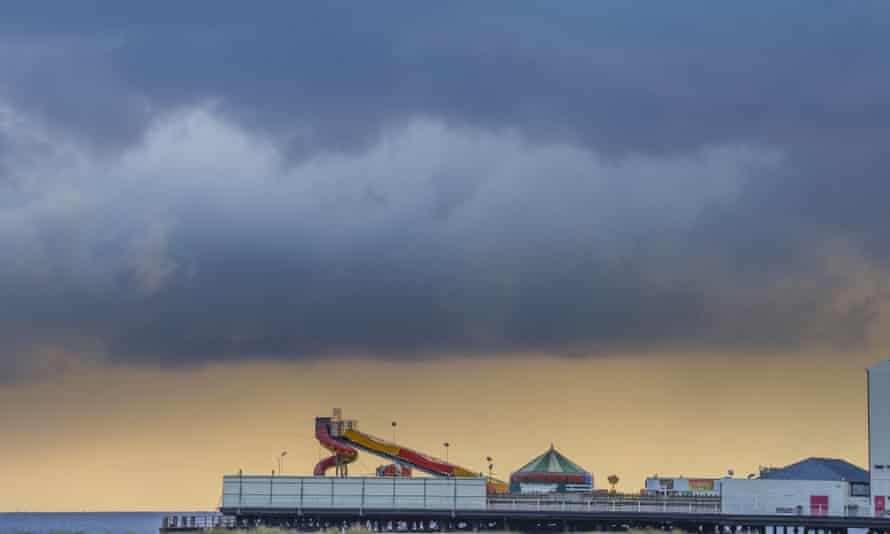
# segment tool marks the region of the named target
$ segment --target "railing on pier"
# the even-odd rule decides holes
[[[192,531],[214,528],[235,528],[235,518],[218,514],[177,514],[162,517],[161,532]]]
[[[488,511],[584,512],[630,512],[709,514],[720,513],[721,508],[719,499],[684,500],[650,499],[632,497],[622,498],[587,498],[555,499],[551,497],[531,498],[527,497],[494,497],[488,499]]]
[[[482,478],[382,477],[361,477],[339,478],[332,477],[250,476],[224,476],[221,509],[260,508],[286,510],[353,508],[361,510],[378,509],[472,510],[486,510],[486,480]]]

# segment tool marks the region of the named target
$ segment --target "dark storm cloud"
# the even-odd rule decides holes
[[[152,119],[151,111],[217,97],[229,111],[247,124],[277,132],[297,151],[316,146],[345,147],[369,138],[385,123],[424,113],[488,127],[520,127],[534,134],[566,136],[614,150],[680,149],[729,140],[851,142],[847,135],[883,125],[883,118],[872,114],[876,105],[886,103],[885,26],[890,7],[877,2],[848,7],[812,2],[762,3],[722,6],[701,2],[678,6],[642,6],[631,3],[524,4],[451,3],[447,6],[424,6],[408,2],[361,6],[337,4],[311,9],[285,4],[248,13],[231,4],[193,3],[167,12],[103,2],[59,9],[58,5],[12,9],[2,22],[26,62],[10,85],[12,93],[24,104],[80,131],[109,138],[137,131]]]
[[[228,3],[186,3],[169,10],[115,3],[28,3],[5,6],[0,26],[0,239],[0,298],[0,372],[21,377],[56,359],[59,346],[123,361],[193,362],[250,357],[297,358],[347,355],[406,358],[429,355],[547,352],[578,354],[671,348],[742,350],[824,344],[844,347],[865,343],[887,295],[861,288],[863,264],[878,288],[887,266],[890,178],[885,135],[890,113],[886,3],[786,3],[698,4],[570,3],[329,4],[313,8],[282,2],[249,12]]]

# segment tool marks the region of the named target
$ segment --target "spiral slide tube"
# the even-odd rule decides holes
[[[354,448],[332,437],[330,431],[330,425],[331,419],[326,417],[320,417],[316,419],[315,436],[321,445],[333,453],[333,455],[322,460],[315,466],[313,473],[316,476],[324,476],[327,470],[337,465],[344,466],[356,460],[358,452]]]

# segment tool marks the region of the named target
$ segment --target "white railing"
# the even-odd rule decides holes
[[[234,528],[235,525],[234,518],[224,516],[220,514],[204,514],[200,515],[188,514],[177,514],[162,517],[161,530],[197,530],[215,528]]]
[[[391,509],[484,510],[486,506],[486,481],[481,478],[420,478],[398,477],[354,477],[348,478],[241,476],[225,476],[223,484],[222,509],[257,508],[311,509],[322,508]]]
[[[525,497],[513,498],[496,497],[488,499],[488,510],[497,511],[548,511],[571,512],[630,512],[707,514],[720,513],[720,501],[690,501],[670,502],[665,500],[639,499],[630,498],[620,499],[595,499],[591,498],[581,499],[563,499],[543,498],[537,499]]]

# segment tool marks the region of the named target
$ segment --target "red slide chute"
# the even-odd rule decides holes
[[[316,476],[324,476],[327,470],[336,466],[340,466],[345,474],[346,465],[354,461],[357,456],[357,450],[335,439],[331,436],[330,429],[331,418],[325,417],[320,417],[316,419],[316,428],[315,435],[320,444],[334,454],[320,461],[315,467],[313,473]]]

